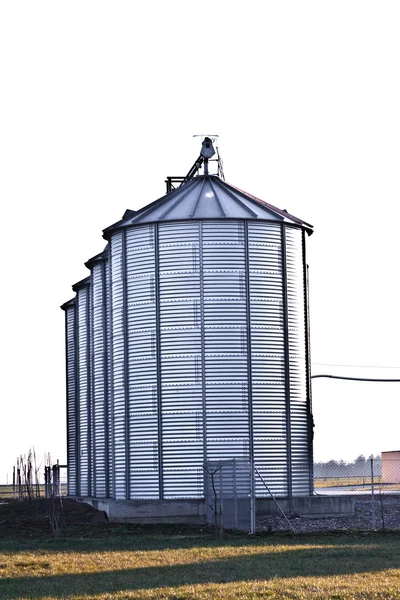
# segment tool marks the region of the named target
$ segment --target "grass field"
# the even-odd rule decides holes
[[[324,478],[314,478],[314,485],[315,489],[320,488],[330,487],[353,486],[371,486],[371,477],[328,477]],[[381,477],[374,477],[374,485],[378,487],[381,483]]]
[[[323,490],[324,488],[347,487],[350,494],[353,491],[359,491],[360,486],[371,490],[371,477],[347,477],[345,478],[331,477],[325,478],[314,478],[314,486],[315,490]],[[386,483],[382,483],[382,477],[374,477],[374,484],[375,492],[379,494],[379,491],[387,492],[400,491],[400,483],[395,483],[391,484]]]
[[[132,535],[128,532],[103,539],[78,539],[11,541],[0,542],[0,599],[38,598],[43,599],[63,598],[108,600],[125,598],[144,599],[198,599],[219,598],[234,599],[279,598],[302,599],[307,598],[366,599],[400,598],[400,537],[390,536],[281,537],[248,539],[244,536],[234,536],[218,542],[208,534],[172,535],[148,533]]]
[[[0,501],[6,501],[14,499],[14,491],[12,485],[0,485]],[[61,494],[66,496],[67,491],[67,487],[66,483],[62,482],[61,485]],[[40,483],[39,488],[40,495],[43,497],[45,496],[45,485]],[[23,496],[27,497],[26,489],[25,491],[24,487],[22,491]],[[15,493],[18,499],[18,488]],[[36,488],[35,491],[36,493]]]
[[[0,600],[40,599],[45,600],[67,598],[76,600],[151,599],[198,600],[219,599],[320,599],[325,598],[349,600],[374,599],[400,599],[400,537],[394,534],[340,534],[304,536],[270,534],[263,537],[252,537],[242,534],[226,534],[222,540],[215,540],[213,531],[200,527],[119,525],[97,520],[98,514],[89,507],[70,501],[65,503],[67,527],[67,536],[53,538],[42,510],[44,503],[39,501],[34,505],[23,502],[0,506]]]

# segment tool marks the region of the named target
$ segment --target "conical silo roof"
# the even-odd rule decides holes
[[[114,231],[132,225],[158,222],[200,219],[255,219],[291,223],[305,228],[311,235],[313,226],[296,217],[227,183],[215,175],[198,175],[175,190],[134,213],[130,211],[119,221],[104,230],[104,237],[107,238]]]

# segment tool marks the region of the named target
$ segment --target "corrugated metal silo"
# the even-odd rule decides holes
[[[76,421],[69,417],[70,494],[114,498],[118,500],[202,498],[204,460],[251,458],[275,495],[282,496],[306,495],[312,492],[312,441],[306,285],[305,235],[313,230],[308,224],[206,173],[191,179],[171,193],[135,213],[129,211],[122,220],[104,231],[109,249],[88,262],[92,277],[73,287],[77,293],[75,302],[67,303],[68,414],[76,414]],[[267,495],[263,485],[257,480],[257,495]],[[75,371],[77,387],[71,386]],[[73,438],[75,424],[80,434]],[[74,351],[74,366],[69,366]],[[79,476],[74,480],[74,465]]]
[[[90,320],[91,324],[90,335],[90,349],[91,361],[90,365],[91,397],[91,409],[92,467],[92,493],[94,497],[103,498],[109,497],[112,488],[111,484],[113,471],[111,462],[112,452],[112,434],[111,389],[109,349],[110,339],[110,325],[109,302],[108,247],[103,252],[89,260],[85,265],[91,270],[90,283]]]
[[[67,452],[68,474],[68,494],[72,496],[79,494],[77,483],[78,471],[78,441],[77,412],[78,395],[77,391],[76,352],[76,300],[72,299],[64,304],[62,308],[65,312],[65,320],[66,356],[67,410]]]
[[[90,345],[90,278],[88,277],[74,285],[72,289],[76,292],[75,311],[75,367],[77,405],[75,425],[77,429],[77,451],[76,462],[78,467],[76,484],[79,496],[91,496],[92,490],[91,486],[92,476],[92,455],[91,420],[92,416],[90,392],[91,392],[90,371],[91,350]]]

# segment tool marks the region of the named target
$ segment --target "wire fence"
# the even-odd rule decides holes
[[[210,461],[205,466],[205,493],[206,515],[208,524],[215,527],[217,537],[222,536],[223,529],[238,529],[251,533],[280,531],[303,532],[387,530],[400,530],[400,453],[383,453],[381,457],[366,458],[362,456],[351,462],[333,461],[314,463],[314,495],[302,505],[302,510],[297,510],[301,505],[296,498],[290,499],[274,496],[267,481],[250,461],[236,460]],[[265,489],[264,499],[255,496],[255,483],[260,480]]]
[[[274,496],[265,479],[249,461],[239,460],[211,461],[204,466],[206,515],[208,523],[214,527],[219,537],[225,529],[240,529],[250,533],[284,531],[300,532],[388,530],[400,530],[400,452],[387,452],[378,457],[366,458],[362,456],[351,462],[333,460],[314,463],[314,498],[319,497],[329,505],[330,497],[340,497],[334,501],[339,508],[336,515],[328,514],[322,510],[317,514],[298,513],[287,499]],[[14,481],[14,485],[0,485],[0,502],[29,499],[34,492],[33,498],[67,496],[67,467],[58,464],[46,467],[34,484],[24,479]],[[261,506],[264,501],[255,497],[255,482],[260,479],[274,510],[262,511]],[[351,508],[343,512],[340,507],[341,495]]]
[[[31,478],[28,476],[14,477],[11,484],[0,485],[0,502],[7,502],[13,500],[23,500],[37,498],[43,498],[67,496],[67,466],[55,464],[57,465],[46,466],[43,471],[38,471],[37,476]]]
[[[209,461],[204,465],[205,485],[205,506],[207,523],[215,528],[217,534],[223,529],[235,529],[247,531],[251,533],[255,533],[255,523],[254,468],[251,460],[231,459],[220,461]]]
[[[317,494],[369,494],[373,490],[385,494],[400,494],[400,453],[383,453],[381,458],[368,458],[360,457],[353,462],[336,461],[320,462],[314,464],[314,489]],[[391,454],[399,454],[399,456],[392,457]]]

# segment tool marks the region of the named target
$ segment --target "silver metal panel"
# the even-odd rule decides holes
[[[89,465],[88,494],[90,497],[94,496],[94,480],[95,476],[94,471],[94,410],[93,383],[93,334],[93,308],[92,287],[91,280],[88,289],[88,319],[87,317],[89,342],[88,347],[88,379],[89,401],[89,408],[88,421],[89,429],[88,433],[89,455]]]
[[[94,497],[106,497],[106,477],[107,467],[106,463],[107,451],[107,432],[106,413],[107,391],[106,387],[107,379],[105,370],[107,365],[105,331],[106,322],[105,303],[104,266],[101,261],[93,265],[91,282],[92,296],[92,381],[93,415],[93,461],[94,465],[93,492]]]
[[[291,406],[290,411],[291,433],[292,465],[292,477],[293,495],[307,495],[310,491],[309,472],[308,412],[306,379],[307,378],[305,312],[304,270],[302,244],[302,230],[286,227],[287,282],[289,341],[290,386]]]
[[[111,308],[112,344],[112,375],[113,383],[114,451],[114,487],[115,499],[126,499],[126,445],[125,392],[125,386],[124,371],[125,367],[124,332],[124,303],[123,260],[123,233],[118,233],[111,238]]]
[[[77,474],[78,462],[77,431],[78,425],[76,421],[76,363],[75,348],[76,344],[75,333],[75,306],[71,306],[66,311],[66,340],[67,362],[67,433],[68,445],[67,452],[68,474],[68,495],[77,495]]]
[[[165,499],[187,497],[192,498],[201,497],[203,493],[203,466],[204,456],[201,339],[200,285],[200,224],[196,222],[163,224],[159,225],[159,253],[160,327],[162,426],[163,485]]]
[[[105,306],[106,328],[106,345],[107,363],[106,367],[107,371],[107,438],[108,442],[107,457],[107,497],[115,498],[114,489],[114,411],[112,365],[112,325],[111,302],[111,286],[110,261],[108,258],[104,263],[105,291]]]
[[[284,325],[283,316],[281,232],[279,224],[262,222],[258,223],[249,222],[249,265],[251,325],[252,371],[253,392],[252,396],[253,412],[254,456],[256,466],[274,494],[282,496],[287,495],[287,445],[286,422]],[[268,494],[258,477],[256,480],[256,494],[262,496]]]
[[[156,357],[155,250],[154,225],[146,225],[126,230],[126,265],[128,349],[129,414],[130,498],[159,498],[158,445],[157,366]]]
[[[246,304],[244,223],[239,221],[208,221],[203,223],[203,275],[205,367],[207,452],[207,459],[212,460],[249,457],[248,363],[246,330],[247,312]]]
[[[90,467],[91,463],[90,456],[90,426],[89,422],[90,416],[89,362],[89,345],[90,341],[89,332],[89,286],[86,285],[78,290],[77,295],[77,323],[78,345],[78,363],[79,417],[79,463],[80,467],[79,480],[79,493],[83,496],[88,496],[90,492]]]

